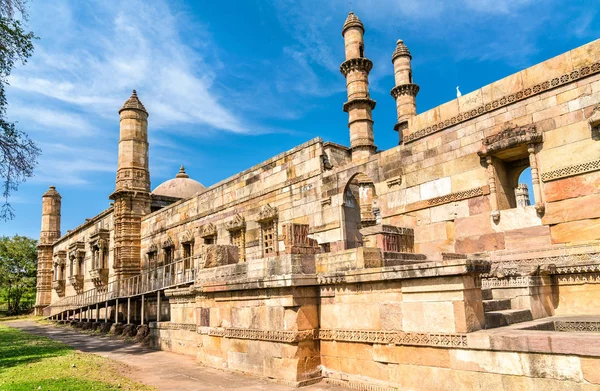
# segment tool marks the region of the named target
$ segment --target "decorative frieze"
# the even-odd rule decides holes
[[[195,324],[178,323],[166,322],[150,322],[150,327],[153,328],[164,330],[181,330],[196,331],[197,327]]]
[[[463,191],[451,193],[446,195],[432,198],[412,203],[406,205],[404,213],[410,212],[435,206],[480,196],[489,194],[489,186],[485,185],[487,186],[483,186]]]
[[[408,333],[400,331],[364,330],[347,330],[325,329],[318,329],[318,339],[323,340],[370,343],[403,345],[422,346],[455,347],[467,347],[467,334],[449,334],[427,333]]]
[[[529,287],[534,286],[539,286],[543,285],[542,277],[538,276],[514,276],[516,277],[498,278],[488,278],[482,279],[482,289],[499,288]]]
[[[565,332],[600,332],[600,322],[586,321],[554,321],[554,327],[556,331]]]
[[[560,86],[580,79],[596,73],[600,72],[600,62],[596,62],[590,66],[585,66],[563,75],[523,89],[515,93],[507,95],[501,98],[485,104],[471,110],[464,112],[438,123],[416,131],[402,138],[404,143],[409,143],[427,136],[447,128],[500,108]]]
[[[213,327],[197,327],[197,333],[202,334],[226,338],[245,339],[279,342],[288,343],[295,343],[306,340],[311,340],[316,339],[316,330],[314,329],[299,331],[270,330],[246,329]]]
[[[541,173],[541,181],[546,182],[551,181],[563,178],[600,170],[600,160],[591,161],[565,167],[555,170],[547,172]]]
[[[518,259],[508,260],[493,260],[494,265],[500,264],[504,267],[513,265],[517,266],[534,264],[539,265],[546,265],[551,264],[564,265],[573,264],[573,267],[584,267],[575,265],[577,264],[581,265],[583,264],[587,265],[591,264],[600,263],[600,252],[590,252],[588,253],[563,254],[551,256],[531,257],[530,258],[520,257]],[[557,270],[565,270],[571,266],[562,266],[555,269]]]

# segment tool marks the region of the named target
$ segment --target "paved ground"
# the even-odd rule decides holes
[[[255,391],[262,390],[266,391],[275,390],[282,391],[295,389],[240,374],[205,367],[198,365],[193,357],[162,351],[156,351],[148,349],[138,344],[132,344],[102,336],[90,336],[72,329],[41,325],[32,321],[12,321],[4,324],[30,333],[47,337],[67,344],[80,351],[97,354],[127,364],[131,369],[126,376],[134,380],[156,387],[160,390],[169,391],[248,390]],[[321,383],[307,387],[303,387],[301,391],[348,391],[346,389]]]

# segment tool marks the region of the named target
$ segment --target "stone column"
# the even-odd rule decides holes
[[[498,204],[496,184],[496,173],[494,165],[492,156],[487,156],[486,159],[488,179],[488,182],[490,190],[490,196],[491,215],[494,221],[498,222],[500,217],[500,213],[498,208]]]
[[[542,195],[540,182],[535,151],[535,144],[529,144],[528,147],[529,158],[531,173],[535,202],[535,209],[539,214],[543,214],[545,210],[545,206],[542,200]]]

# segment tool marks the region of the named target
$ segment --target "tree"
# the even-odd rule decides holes
[[[37,241],[28,237],[15,235],[14,237],[0,237],[0,288],[5,300],[8,304],[8,310],[12,313],[17,313],[24,307],[30,308],[35,301],[36,279],[37,247],[36,247]]]
[[[40,154],[40,150],[25,132],[17,130],[15,123],[6,120],[6,111],[8,104],[5,89],[8,84],[8,78],[16,61],[20,61],[23,65],[31,55],[34,49],[32,41],[36,38],[32,32],[26,32],[21,21],[15,18],[16,14],[20,14],[23,21],[27,20],[25,9],[26,0],[0,0],[0,176],[2,180],[2,196],[5,202],[0,208],[0,219],[6,220],[14,218],[14,211],[9,202],[10,193],[18,190],[18,185],[33,175],[33,170],[37,164],[37,158]]]

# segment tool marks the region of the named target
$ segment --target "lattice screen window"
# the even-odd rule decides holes
[[[275,255],[276,249],[276,244],[275,225],[273,222],[269,222],[262,225],[263,252],[263,256],[266,257]]]
[[[174,247],[165,247],[164,250],[164,264],[167,264],[172,263],[173,259],[174,251]]]
[[[183,249],[184,265],[184,269],[190,269],[192,264],[193,248],[193,242],[182,243]]]
[[[231,244],[238,247],[239,253],[239,260],[242,261],[245,259],[245,239],[244,241],[245,230],[243,229],[237,229],[239,230],[230,231]]]

